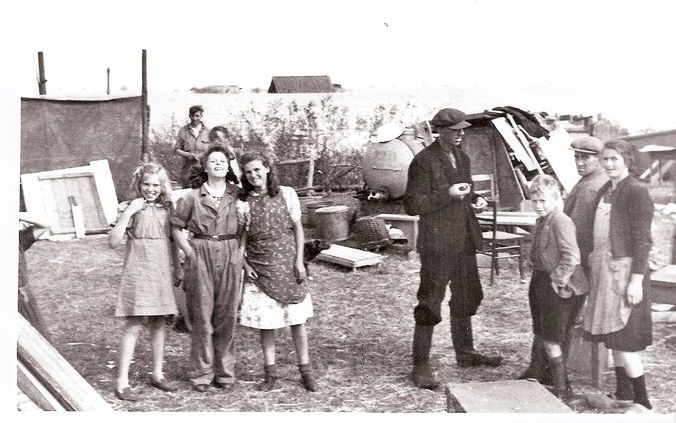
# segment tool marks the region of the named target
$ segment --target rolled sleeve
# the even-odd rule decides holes
[[[170,217],[170,223],[172,226],[184,229],[187,227],[187,223],[192,215],[194,204],[193,195],[188,194],[178,199],[176,206],[172,213]]]

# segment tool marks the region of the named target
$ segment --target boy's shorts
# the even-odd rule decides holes
[[[574,296],[567,298],[560,297],[554,290],[551,284],[551,279],[548,273],[543,271],[534,270],[532,276],[529,288],[529,302],[533,323],[533,331],[535,335],[541,336],[544,340],[561,344],[565,341],[567,331],[574,325],[575,319],[581,308],[584,303],[585,295]]]

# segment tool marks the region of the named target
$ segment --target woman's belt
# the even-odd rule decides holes
[[[238,236],[235,234],[224,234],[212,235],[196,234],[192,234],[192,238],[195,239],[201,239],[217,241],[220,241],[234,239]]]

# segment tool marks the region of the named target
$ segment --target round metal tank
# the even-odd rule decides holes
[[[362,168],[363,179],[369,189],[384,193],[386,197],[384,200],[395,200],[403,196],[406,188],[408,168],[414,156],[425,147],[424,140],[413,136],[409,136],[405,133],[402,137],[385,142],[373,142],[368,145],[363,157]]]

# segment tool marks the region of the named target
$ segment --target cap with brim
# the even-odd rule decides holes
[[[573,141],[570,146],[571,150],[587,154],[599,154],[603,149],[603,142],[599,139],[595,137],[591,136],[585,136],[587,137],[580,138]]]
[[[465,121],[466,114],[459,110],[451,108],[444,108],[437,112],[436,114],[430,122],[430,124],[436,127],[445,127],[453,129],[463,129],[472,125],[469,122]]]
[[[393,122],[385,124],[378,128],[375,141],[381,143],[390,141],[400,136],[404,132],[404,128],[401,124]]]

